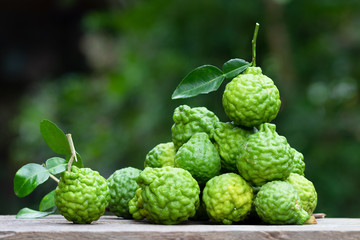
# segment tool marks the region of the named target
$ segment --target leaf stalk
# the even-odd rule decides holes
[[[74,160],[74,158],[77,163],[76,151],[75,150],[74,144],[72,139],[71,134],[66,134],[66,136],[68,140],[71,152],[71,154],[72,154],[70,159],[68,163],[68,167],[67,171],[70,172],[71,172],[71,167]]]
[[[252,60],[251,64],[254,68],[256,65],[256,42],[259,29],[259,23],[256,23],[253,37],[252,42]]]

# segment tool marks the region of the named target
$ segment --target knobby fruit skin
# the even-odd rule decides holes
[[[210,140],[208,135],[205,133],[195,133],[186,143],[182,145],[178,151],[175,156],[175,166],[189,171],[195,180],[197,180],[200,186],[203,186],[210,179],[215,176],[219,175],[221,167],[221,162],[220,157],[215,147]]]
[[[300,198],[303,209],[310,215],[312,214],[316,207],[317,203],[317,193],[314,186],[312,182],[307,179],[303,176],[295,173],[291,173],[287,179],[286,181],[292,185],[298,194]]]
[[[250,127],[254,127],[266,122],[271,122],[277,115],[279,111],[281,103],[278,89],[270,78],[262,74],[262,71],[260,67],[248,67],[244,73],[239,75],[226,85],[222,101],[225,113],[235,124]]]
[[[303,154],[299,152],[295,149],[294,148],[290,148],[291,153],[292,151],[293,159],[292,169],[291,171],[292,173],[296,173],[300,175],[304,176],[305,169],[305,165],[304,158]]]
[[[185,143],[190,139],[193,134],[201,132],[204,132],[210,135],[212,130],[214,129],[214,124],[220,121],[215,114],[204,107],[198,107],[192,108],[186,105],[181,105],[175,109],[173,115],[173,119],[174,123],[171,129],[172,135],[172,140],[177,151],[184,143]]]
[[[310,216],[302,207],[300,198],[296,191],[291,184],[285,181],[273,181],[267,183],[261,187],[260,191],[257,194],[254,203],[256,211],[258,215],[265,223],[272,224],[296,224],[300,225],[305,223],[309,218]]]
[[[150,223],[167,224],[177,224],[191,217],[195,216],[196,210],[199,206],[199,199],[200,189],[197,182],[188,171],[180,168],[167,167],[160,168],[145,168],[139,176],[137,180],[140,190],[137,190],[136,195],[129,203],[130,212],[135,219],[139,219],[146,218]]]
[[[173,142],[170,142],[166,143],[161,143],[157,145],[152,149],[149,152],[146,156],[144,164],[144,168],[149,167],[154,167],[152,168],[168,166],[174,167],[174,159],[176,152],[175,146],[174,146]]]
[[[55,204],[60,213],[69,221],[81,224],[90,223],[99,219],[104,213],[109,201],[109,190],[106,179],[101,176],[97,171],[94,171],[89,168],[78,168],[72,165],[71,172],[66,171],[62,173],[57,187],[55,193]]]
[[[277,180],[284,180],[289,176],[291,169],[292,171],[293,156],[286,138],[277,134],[275,125],[270,123],[260,124],[259,131],[253,134],[248,137],[246,143],[242,145],[242,151],[239,158],[236,162],[237,168],[241,176],[255,186],[260,186],[270,181]]]
[[[252,188],[242,177],[237,174],[233,173],[226,173],[215,177],[208,181],[203,191],[203,200],[207,213],[211,220],[224,224],[230,224],[244,220],[250,212],[253,199],[253,192]]]
[[[221,160],[221,173],[232,172],[238,172],[236,165],[236,159],[240,157],[241,151],[241,145],[245,143],[248,136],[256,132],[256,128],[245,128],[237,126],[231,122],[219,122],[215,124],[214,129],[211,134],[211,135],[214,140],[214,144],[219,153]]]
[[[135,195],[136,190],[138,189],[138,185],[135,181],[141,172],[141,170],[131,167],[121,169],[117,170],[107,179],[110,192],[109,210],[115,214],[116,216],[121,217],[128,219],[132,217],[129,211],[128,203]]]

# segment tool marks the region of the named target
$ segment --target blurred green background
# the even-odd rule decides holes
[[[360,62],[360,1],[356,0],[265,0],[261,1],[243,0],[200,0],[196,1],[134,0],[82,1],[78,0],[36,1],[5,0],[0,3],[1,34],[0,47],[0,74],[1,79],[0,98],[0,156],[3,164],[0,169],[1,195],[0,214],[16,214],[21,207],[31,207],[37,209],[41,198],[56,186],[50,180],[25,198],[17,198],[13,191],[13,179],[16,171],[23,165],[31,162],[40,163],[55,155],[42,140],[38,125],[43,118],[54,122],[67,133],[71,132],[77,151],[82,155],[85,165],[99,171],[106,178],[117,169],[128,166],[142,169],[145,156],[150,149],[159,143],[171,141],[172,112],[179,104],[187,104],[193,107],[204,106],[213,111],[223,121],[229,121],[223,112],[221,100],[225,84],[216,92],[184,100],[171,100],[171,94],[183,77],[194,68],[206,64],[210,64],[221,67],[223,63],[232,58],[241,58],[251,61],[251,39],[256,21],[260,23],[257,50],[257,65],[262,67],[263,73],[272,78],[280,91],[282,106],[275,122],[279,133],[287,138],[291,146],[304,154],[306,166],[305,174],[314,184],[318,193],[318,206],[315,212],[324,212],[330,217],[360,217],[360,207],[358,199],[360,195],[360,110],[359,106]]]

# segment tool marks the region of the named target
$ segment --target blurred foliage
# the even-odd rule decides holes
[[[325,212],[331,217],[360,217],[360,207],[356,198],[360,193],[360,148],[359,69],[360,55],[360,2],[355,0],[299,1],[284,0],[244,1],[228,0],[170,1],[160,0],[146,1],[111,1],[107,10],[93,11],[84,18],[82,26],[84,33],[80,46],[92,70],[91,74],[69,73],[56,79],[46,79],[38,83],[22,100],[19,113],[12,125],[18,136],[12,144],[11,160],[19,166],[29,162],[43,162],[52,154],[40,137],[39,124],[42,119],[48,119],[56,123],[66,132],[72,133],[76,149],[82,156],[86,166],[97,170],[106,178],[118,168],[130,166],[142,169],[145,156],[150,149],[159,143],[171,141],[172,112],[179,105],[204,106],[216,113],[222,121],[228,121],[222,109],[221,99],[225,84],[216,92],[183,100],[171,100],[171,94],[183,77],[194,68],[204,64],[211,64],[219,67],[227,60],[237,57],[251,61],[251,40],[255,22],[260,22],[257,52],[258,57],[257,64],[263,68],[263,72],[274,80],[279,88],[283,106],[275,122],[279,133],[287,138],[290,144],[305,155],[306,175],[314,184],[318,192],[318,206],[315,212]]]

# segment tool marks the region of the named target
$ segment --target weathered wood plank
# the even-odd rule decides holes
[[[5,239],[156,239],[160,240],[175,239],[204,239],[209,240],[222,239],[246,239],[250,240],[277,239],[349,239],[360,239],[360,219],[340,218],[332,218],[318,219],[318,224],[297,226],[298,225],[288,225],[284,226],[278,225],[216,225],[209,222],[197,222],[187,221],[182,224],[169,226],[150,224],[145,221],[124,220],[113,216],[103,216],[100,220],[87,225],[81,225],[73,224],[65,220],[62,216],[54,215],[39,219],[15,219],[15,216],[0,216],[0,238]]]

